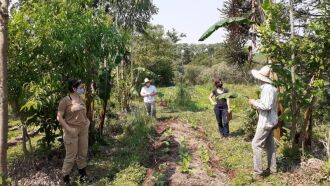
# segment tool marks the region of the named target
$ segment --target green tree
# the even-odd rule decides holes
[[[152,26],[150,25],[147,29],[145,34],[140,35],[135,37],[135,42],[138,47],[134,48],[133,53],[136,67],[142,67],[148,70],[153,72],[156,76],[152,77],[156,82],[156,84],[161,85],[169,85],[173,83],[174,71],[175,60],[176,60],[178,56],[175,50],[175,45],[171,41],[165,34],[163,26]],[[143,77],[139,77],[138,82],[142,82]]]
[[[248,57],[248,53],[244,48],[249,38],[249,33],[250,25],[248,24],[234,23],[227,26],[226,29],[228,32],[225,42],[225,54],[228,62],[234,64],[238,64],[242,65],[247,61]],[[222,15],[227,18],[238,17],[244,17],[248,18],[251,10],[251,7],[248,1],[236,0],[228,0],[224,2],[224,7],[221,11]]]
[[[66,90],[65,82],[68,77],[80,77],[86,84],[87,90],[86,99],[88,110],[88,115],[92,123],[92,128],[96,127],[93,121],[92,101],[98,92],[92,92],[91,86],[93,81],[97,85],[99,81],[99,76],[103,73],[102,69],[105,63],[110,70],[119,62],[126,50],[126,45],[124,37],[111,24],[111,17],[101,13],[102,12],[93,8],[91,1],[82,1],[74,0],[69,2],[65,1],[54,1],[46,3],[42,1],[25,1],[16,8],[12,10],[12,18],[9,24],[11,42],[10,49],[9,78],[10,96],[11,104],[14,105],[14,111],[21,119],[23,124],[30,125],[35,125],[39,126],[39,131],[45,133],[44,144],[48,146],[52,143],[58,134],[55,133],[59,126],[56,121],[56,112],[59,99],[66,94]]]
[[[157,7],[155,6],[151,0],[124,0],[126,1],[118,0],[94,0],[94,6],[99,7],[104,7],[106,12],[113,17],[115,23],[122,28],[126,30],[136,31],[140,32],[144,32],[144,31],[151,19],[153,15],[157,13],[158,11]]]
[[[132,37],[136,32],[140,33],[144,33],[147,26],[153,15],[157,13],[158,10],[151,0],[128,0],[124,1],[120,0],[94,0],[94,7],[103,7],[107,15],[111,15],[116,25],[122,29],[128,32]],[[136,93],[133,87],[135,86],[134,77],[135,77],[134,70],[134,57],[130,53],[126,53],[126,57],[122,59],[120,64],[116,68],[116,73],[115,90],[117,99],[120,104],[120,109],[124,111],[129,112],[131,99]],[[133,40],[130,40],[130,52],[136,46]]]
[[[329,88],[329,78],[328,74],[330,70],[329,52],[330,46],[329,40],[330,36],[328,31],[330,23],[329,22],[330,12],[328,8],[330,3],[328,0],[323,2],[311,2],[305,7],[307,11],[313,6],[313,10],[317,10],[318,15],[315,15],[311,12],[308,13],[308,23],[300,27],[304,31],[299,33],[294,33],[289,38],[290,28],[289,18],[279,19],[276,17],[278,13],[284,10],[283,7],[288,7],[286,4],[280,3],[270,5],[266,10],[266,24],[259,28],[263,48],[263,52],[267,54],[273,61],[273,68],[280,78],[277,82],[278,86],[283,87],[283,91],[281,95],[283,100],[284,107],[288,108],[283,116],[291,128],[292,144],[298,143],[304,147],[305,143],[311,140],[311,135],[313,122],[311,122],[312,116],[320,107],[315,105],[317,99],[324,99],[320,95],[324,94],[324,90]],[[292,73],[295,77],[293,82]],[[285,13],[282,17],[289,14]],[[298,138],[295,134],[299,134]],[[280,21],[287,20],[284,22]]]

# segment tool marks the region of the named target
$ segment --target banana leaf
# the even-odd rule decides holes
[[[239,96],[239,94],[235,92],[228,92],[230,93],[225,93],[218,96],[216,98],[220,99],[225,98],[225,99],[229,98],[232,99],[240,97]]]
[[[252,23],[249,19],[242,17],[233,17],[229,18],[226,18],[216,23],[207,30],[199,39],[199,41],[204,41],[206,39],[211,35],[217,30],[222,27],[229,26],[227,25],[234,24],[252,24]]]

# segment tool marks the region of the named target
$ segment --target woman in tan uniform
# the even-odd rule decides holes
[[[70,179],[69,175],[76,161],[78,166],[80,177],[80,181],[86,181],[87,177],[86,172],[87,161],[88,145],[88,134],[90,122],[87,117],[86,112],[86,106],[81,96],[85,93],[83,86],[81,81],[76,79],[72,79],[68,81],[69,92],[70,91],[69,95],[61,99],[58,108],[57,119],[63,128],[64,136],[64,142],[66,153],[62,169],[63,176],[63,180],[65,185],[70,185]]]

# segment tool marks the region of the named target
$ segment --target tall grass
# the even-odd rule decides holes
[[[146,115],[143,108],[139,108],[130,114],[122,116],[120,120],[113,122],[108,126],[111,130],[104,130],[107,131],[111,131],[114,128],[122,127],[121,133],[108,139],[108,146],[104,147],[97,147],[101,150],[97,153],[97,157],[94,157],[91,163],[96,175],[103,179],[99,181],[96,185],[141,185],[144,179],[146,170],[144,166],[148,161],[150,148],[148,135],[153,132],[155,123],[154,119]],[[111,152],[110,156],[101,151]],[[110,126],[112,125],[118,125],[116,126]]]

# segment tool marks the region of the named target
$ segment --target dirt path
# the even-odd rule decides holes
[[[205,132],[199,128],[193,128],[189,125],[173,119],[164,121],[158,123],[156,127],[157,134],[151,139],[154,143],[152,156],[150,161],[154,164],[154,168],[148,169],[147,178],[144,184],[146,186],[152,186],[156,183],[174,186],[195,186],[200,185],[215,186],[228,185],[228,178],[224,170],[217,166],[219,165],[216,154],[210,148],[205,136]],[[188,173],[182,173],[182,167],[183,160],[182,149],[186,149],[191,159]]]

